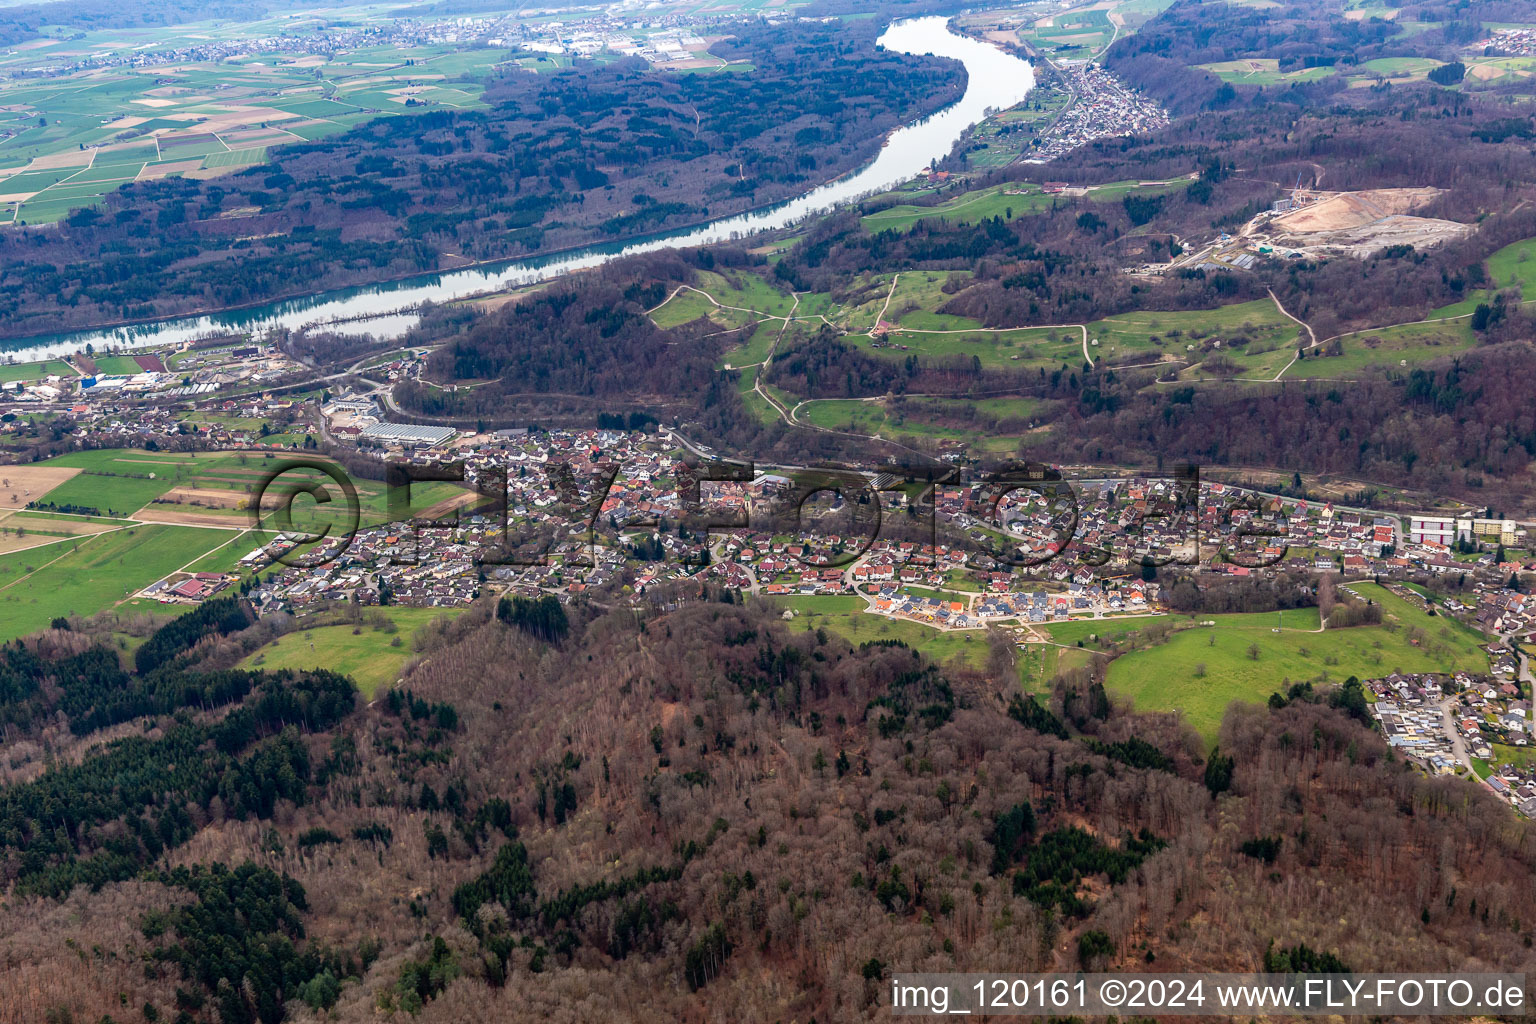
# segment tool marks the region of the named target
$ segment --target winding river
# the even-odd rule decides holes
[[[381,339],[398,338],[418,322],[414,310],[425,302],[442,303],[532,284],[635,254],[716,243],[779,228],[906,181],[949,152],[963,132],[993,112],[1021,102],[1035,83],[1031,65],[990,45],[949,31],[945,18],[931,17],[894,22],[879,38],[878,45],[901,54],[945,56],[963,62],[969,75],[963,98],[926,119],[894,131],[876,158],[857,172],[770,208],[723,218],[698,227],[544,256],[487,264],[468,269],[420,275],[394,282],[333,291],[243,309],[0,342],[0,347],[22,359],[69,355],[91,344],[97,351],[162,346],[220,334],[325,325],[337,333],[370,334]]]

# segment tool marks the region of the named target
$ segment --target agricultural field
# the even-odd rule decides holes
[[[75,469],[80,472],[33,499],[53,509],[239,528],[249,525],[249,502],[262,478],[284,464],[282,456],[265,452],[173,453],[114,449],[72,453],[39,465]],[[338,493],[329,504],[317,504],[307,496],[294,501],[294,525],[300,529],[317,529],[326,524],[340,524],[348,515]],[[381,481],[356,480],[361,524],[372,525],[387,521],[387,493]],[[417,514],[463,495],[465,490],[449,483],[429,483],[412,486],[412,505]],[[291,484],[323,483],[335,492],[335,485],[317,471],[285,476],[275,496]]]
[[[279,23],[250,22],[231,31],[218,24],[183,26],[168,36],[162,29],[125,29],[84,33],[84,39],[58,40],[0,57],[0,223],[39,225],[59,220],[73,210],[90,206],[126,182],[169,176],[211,177],[267,161],[270,147],[322,138],[373,118],[438,107],[478,107],[485,80],[513,55],[505,50],[425,46],[413,48],[370,47],[324,56],[290,53],[250,53],[224,60],[177,64],[92,66],[81,60],[218,39],[228,31],[255,33]],[[7,69],[18,67],[56,69],[49,77],[3,75]]]
[[[147,523],[35,549],[0,554],[0,642],[45,628],[53,618],[72,614],[89,615],[112,608],[177,612],[185,607],[168,608],[152,601],[130,599],[136,591],[230,540],[227,530]]]
[[[1367,61],[1358,67],[1393,80],[1422,80],[1432,69],[1442,66],[1442,62],[1431,58],[1415,57],[1384,57]]]
[[[240,668],[273,670],[325,668],[351,677],[366,698],[371,699],[380,687],[387,687],[396,681],[403,666],[414,654],[411,637],[418,629],[437,618],[457,616],[463,609],[390,607],[370,610],[370,619],[376,614],[392,622],[392,630],[381,623],[319,626],[286,634],[249,655],[240,664]]]
[[[1113,694],[1133,698],[1138,711],[1178,710],[1210,744],[1214,741],[1227,705],[1235,700],[1259,703],[1289,682],[1325,679],[1338,682],[1352,675],[1365,679],[1394,672],[1487,671],[1487,656],[1479,647],[1481,636],[1447,617],[1430,616],[1375,584],[1353,584],[1350,589],[1383,606],[1384,624],[1318,632],[1319,618],[1315,608],[1273,613],[1207,616],[1218,624],[1200,628],[1193,617],[1176,620],[1182,627],[1163,642],[1116,658],[1109,667],[1105,684]]]
[[[1107,46],[1116,33],[1107,11],[1096,6],[1037,18],[1029,25],[1016,31],[1017,37],[1054,60],[1070,60],[1087,59]]]
[[[127,521],[23,511],[0,510],[0,553],[30,549],[55,544],[70,538],[93,535],[131,524]]]
[[[226,531],[226,540],[187,565],[186,572],[241,572],[240,559],[255,550],[270,539],[263,531],[248,529]]]
[[[1466,80],[1470,83],[1497,83],[1529,78],[1536,73],[1536,57],[1524,56],[1515,56],[1489,59],[1481,59],[1467,62]]]
[[[250,530],[248,504],[253,486],[282,461],[265,453],[210,453],[178,454],[128,450],[99,450],[74,453],[33,466],[7,468],[8,488],[0,488],[11,507],[0,512],[0,641],[41,628],[54,616],[91,613],[122,604],[167,615],[166,606],[129,596],[174,570],[236,572],[239,559],[271,538],[265,530]],[[348,516],[330,479],[312,471],[294,481],[285,473],[281,486],[314,481],[328,484],[334,496],[330,505],[318,505],[306,495],[294,501],[293,523],[301,531],[341,525]],[[467,493],[453,484],[431,483],[412,487],[412,511],[427,516],[461,502]],[[376,481],[357,481],[362,525],[388,521],[386,488]],[[40,503],[40,510],[18,508],[30,502]]]

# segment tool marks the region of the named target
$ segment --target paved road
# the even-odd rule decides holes
[[[1455,758],[1463,768],[1462,775],[1473,775],[1470,755],[1461,736],[1455,727],[1451,711],[1456,701],[1454,696],[1443,699],[1439,706],[1442,716],[1442,722],[1445,734],[1450,741]]]

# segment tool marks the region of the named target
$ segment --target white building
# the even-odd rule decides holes
[[[1457,521],[1454,517],[1444,516],[1409,516],[1409,539],[1414,544],[1437,544],[1447,546],[1453,544],[1457,536]]]

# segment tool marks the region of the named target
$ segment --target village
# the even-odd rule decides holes
[[[1509,653],[1496,645],[1488,651],[1495,660],[1491,676],[1472,676],[1462,673],[1449,676],[1395,674],[1363,683],[1372,697],[1370,712],[1390,746],[1433,775],[1476,778],[1527,817],[1536,817],[1536,764],[1522,754],[1530,748],[1533,728],[1532,705],[1506,658]],[[1496,757],[1495,745],[1509,754],[1496,769],[1488,766]],[[1478,772],[1474,760],[1484,769]]]
[[[678,482],[681,461],[705,451],[672,429],[463,429],[392,421],[382,388],[421,373],[425,350],[408,349],[365,360],[334,392],[276,346],[233,339],[172,352],[130,356],[85,354],[60,361],[56,381],[10,383],[0,437],[37,428],[22,414],[44,402],[68,414],[75,447],[282,453],[341,446],[394,463],[438,469],[461,466],[467,492],[441,530],[403,522],[368,524],[331,560],[311,566],[290,559],[307,538],[275,531],[232,572],[182,571],[149,582],[137,596],[166,604],[191,605],[238,590],[263,614],[305,614],[337,603],[459,609],[489,593],[627,602],[672,601],[706,587],[747,598],[854,601],[860,615],[945,636],[983,636],[999,631],[1021,649],[1054,644],[1049,627],[1075,622],[1114,624],[1168,617],[1168,588],[1194,573],[1233,580],[1281,578],[1314,587],[1319,578],[1383,583],[1399,596],[1466,623],[1488,638],[1489,675],[1392,676],[1367,681],[1373,716],[1393,747],[1431,774],[1472,775],[1524,813],[1536,810],[1536,771],[1519,752],[1530,744],[1529,680],[1516,644],[1536,632],[1536,600],[1526,597],[1519,579],[1536,568],[1529,525],[1482,510],[1390,512],[1256,490],[1184,472],[1166,476],[1120,476],[1075,466],[1059,484],[998,487],[965,463],[926,493],[887,471],[871,469],[862,476],[881,506],[883,529],[856,521],[858,504],[839,492],[822,492],[816,514],[797,531],[783,527],[784,503],[804,496],[797,468],[757,464],[749,483],[703,483],[699,495],[710,522],[742,525],[690,531]],[[558,483],[556,466],[569,470],[576,492]],[[617,470],[600,493],[607,467]]]
[[[1064,62],[1055,67],[1061,86],[1076,99],[1034,141],[1037,148],[1022,161],[1029,164],[1044,164],[1093,141],[1147,132],[1166,126],[1170,117],[1159,105],[1123,84],[1107,69],[1095,62]]]

